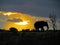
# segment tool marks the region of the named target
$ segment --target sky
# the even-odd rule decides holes
[[[32,16],[37,16],[48,17],[50,13],[52,13],[54,10],[54,14],[58,17],[56,18],[60,18],[60,0],[0,0],[0,11],[12,11],[16,12],[14,11],[22,12],[28,14],[30,14]],[[4,23],[2,22],[0,22],[0,25],[3,25],[0,27],[3,27]],[[6,18],[4,16],[0,16],[0,17],[4,18]],[[2,18],[0,18],[0,19],[1,19]]]
[[[59,19],[60,17],[60,0],[0,0],[0,10],[3,11],[17,11],[25,13],[30,14],[34,16],[39,16],[48,17],[51,11],[52,12],[54,9],[55,16],[56,14]]]

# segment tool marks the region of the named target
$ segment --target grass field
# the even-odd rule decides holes
[[[54,30],[45,31],[41,32],[43,31],[26,31],[18,32],[14,33],[16,32],[7,31],[0,29],[0,45],[59,45],[60,38],[59,35],[60,37],[59,33],[60,35],[60,30],[58,30],[52,31]]]

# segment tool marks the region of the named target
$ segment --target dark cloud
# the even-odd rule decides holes
[[[14,19],[9,19],[6,21],[13,22],[18,22],[23,21],[21,19],[13,18]]]
[[[55,15],[56,13],[57,17],[60,17],[60,0],[1,0],[0,2],[3,2],[1,3],[0,3],[1,7],[0,5],[0,10],[9,11],[19,11],[25,13],[27,13],[33,15],[47,17],[48,16],[52,8],[53,9],[54,7],[55,11]]]

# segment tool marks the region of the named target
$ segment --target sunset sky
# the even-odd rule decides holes
[[[37,16],[48,17],[50,13],[52,13],[54,9],[54,14],[58,17],[56,18],[60,18],[60,0],[0,0],[0,11],[12,11],[16,12],[14,11],[21,12],[22,12],[26,14],[30,14],[32,16]],[[0,26],[1,24],[0,28],[1,26],[2,28],[5,23],[6,22],[0,22]],[[1,16],[0,17],[4,18],[5,18],[7,17]],[[0,18],[0,19],[1,19],[2,18]],[[58,25],[59,25],[59,24],[58,23]],[[60,29],[60,28],[59,27],[59,29]]]

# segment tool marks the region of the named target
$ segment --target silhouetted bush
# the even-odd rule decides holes
[[[10,30],[10,32],[12,32],[17,35],[18,35],[18,30],[15,28],[11,27]]]
[[[16,33],[17,32],[19,31],[15,28],[11,27],[9,30],[12,32]]]

